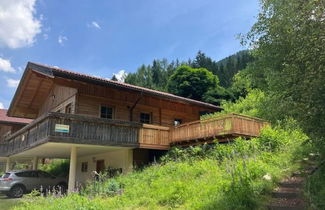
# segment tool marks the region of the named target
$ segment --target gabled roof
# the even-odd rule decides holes
[[[7,110],[5,109],[0,109],[0,123],[17,124],[27,124],[31,122],[32,120],[24,118],[8,117],[7,114]]]
[[[23,88],[26,91],[27,86],[25,84],[27,79],[25,79],[31,72],[35,72],[44,77],[52,79],[57,77],[67,79],[73,80],[104,86],[122,89],[125,90],[137,92],[147,95],[163,98],[174,101],[185,103],[198,105],[204,107],[215,110],[221,110],[221,108],[212,104],[207,103],[187,98],[164,92],[150,89],[112,80],[88,75],[63,69],[57,67],[40,64],[28,62],[23,76],[13,99],[9,108],[8,112],[9,116],[13,115],[12,109],[18,99],[17,97],[21,97],[21,92]],[[39,88],[44,89],[40,84]]]

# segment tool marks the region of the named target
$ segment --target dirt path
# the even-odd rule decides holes
[[[278,186],[272,193],[272,199],[267,207],[271,210],[301,210],[308,209],[308,204],[305,200],[303,196],[304,184],[306,177],[314,171],[315,167],[315,163],[308,160],[303,160],[303,167],[304,169],[300,171],[295,173],[289,178],[285,179],[280,182]]]

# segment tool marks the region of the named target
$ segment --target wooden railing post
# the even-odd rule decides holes
[[[138,138],[138,142],[141,143],[143,143],[143,128],[139,128]]]

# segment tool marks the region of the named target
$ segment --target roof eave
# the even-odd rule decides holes
[[[98,84],[99,85],[115,87],[125,90],[131,91],[142,92],[147,94],[150,95],[158,96],[159,97],[164,98],[175,101],[175,100],[179,100],[186,103],[195,104],[209,108],[219,110],[223,110],[221,107],[211,104],[203,102],[193,100],[185,98],[183,99],[181,98],[176,98],[182,96],[170,96],[152,92],[146,91],[148,90],[143,90],[129,87],[125,87],[121,85],[113,83],[109,83],[108,81],[103,81],[99,79],[94,78],[84,77],[81,75],[72,75],[71,73],[62,71],[55,71],[55,69],[52,70],[53,75],[59,77],[63,78],[76,80],[85,82],[90,83]],[[184,100],[184,99],[186,99],[188,100]]]
[[[22,85],[24,80],[25,80],[29,67],[29,65],[32,63],[28,62],[26,68],[25,66],[25,70],[20,81],[16,90],[13,98],[10,103],[7,113],[7,116],[12,116],[13,113],[12,113],[14,105],[16,102],[16,100],[20,91],[21,91],[23,85]]]
[[[14,116],[13,111],[18,99],[19,94],[23,89],[27,74],[31,71],[37,72],[38,73],[51,78],[58,77],[69,79],[73,79],[79,81],[84,81],[84,82],[96,84],[104,86],[109,86],[126,90],[130,91],[141,92],[145,94],[158,97],[163,98],[174,101],[178,101],[189,104],[194,104],[211,109],[218,111],[223,110],[221,107],[211,104],[182,97],[176,96],[165,95],[162,93],[151,92],[141,87],[128,87],[121,85],[123,84],[114,83],[104,80],[100,78],[96,78],[89,75],[78,74],[78,73],[67,71],[65,70],[31,62],[28,62],[20,82],[15,93],[13,98],[10,104],[7,114],[9,116]]]

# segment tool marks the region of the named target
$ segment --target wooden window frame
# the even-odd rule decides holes
[[[86,161],[84,162],[82,162],[81,165],[81,172],[88,172],[88,162]]]
[[[72,107],[72,102],[71,102],[65,105],[65,113],[70,114],[74,113],[73,112]],[[68,111],[69,108],[70,110],[70,112],[66,112]]]
[[[109,119],[111,118],[104,118],[100,115],[102,114],[101,111],[102,107],[111,108],[112,110],[112,118],[111,119],[115,119],[115,108],[116,107],[112,106],[106,104],[103,104],[99,105],[99,118],[105,119]]]
[[[140,118],[139,122],[140,120],[140,123],[149,124],[153,124],[152,121],[153,123],[152,117],[152,113],[148,112],[140,112],[139,118]],[[148,123],[146,122],[142,122],[141,114],[142,116],[142,114],[146,114],[149,115],[149,122]]]

